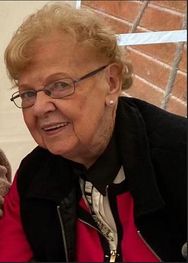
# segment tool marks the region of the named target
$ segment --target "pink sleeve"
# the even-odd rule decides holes
[[[13,183],[9,192],[5,197],[4,208],[4,212],[3,216],[0,220],[0,262],[22,262],[31,261],[33,256],[31,248],[27,240],[22,226],[20,214],[20,204],[19,195],[17,189],[17,179],[16,181],[17,176],[15,176]]]

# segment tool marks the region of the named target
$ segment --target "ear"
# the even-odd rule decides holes
[[[121,72],[121,67],[119,64],[115,63],[109,65],[106,71],[106,78],[108,85],[108,87],[106,99],[106,104],[109,105],[111,104],[112,105],[112,101],[114,102],[113,104],[117,101],[119,96],[121,92],[122,83]],[[110,102],[111,100],[111,103]]]

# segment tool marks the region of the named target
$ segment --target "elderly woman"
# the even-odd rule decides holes
[[[186,146],[186,122],[184,118],[164,111],[141,100],[120,96],[122,91],[131,85],[131,68],[118,46],[115,34],[88,9],[77,10],[63,3],[47,5],[27,19],[14,35],[6,50],[5,59],[9,74],[18,89],[12,96],[11,100],[22,110],[25,123],[38,146],[22,160],[9,193],[5,196],[4,215],[0,221],[0,261],[72,261],[85,262],[124,261],[134,262],[183,261],[181,249],[186,240],[186,197],[185,193],[186,183]]]

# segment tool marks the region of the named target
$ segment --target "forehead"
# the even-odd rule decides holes
[[[33,43],[32,48],[32,62],[37,61],[37,62],[44,58],[44,54],[45,55],[45,59],[51,59],[55,58],[59,60],[62,60],[66,62],[72,63],[76,63],[80,68],[81,64],[81,60],[85,62],[90,62],[94,60],[98,60],[103,58],[102,57],[100,53],[99,55],[97,51],[88,41],[80,42],[82,41],[77,41],[75,36],[70,34],[71,33],[63,32],[54,32],[42,38],[38,39]]]
[[[63,59],[64,63],[72,61],[73,53],[77,45],[76,39],[72,36],[70,34],[59,32],[60,33],[56,32],[57,33],[52,33],[48,36],[45,36],[34,41],[31,47],[31,51],[32,57],[31,64],[43,62],[44,60],[47,61],[54,60],[58,61]],[[77,57],[76,53],[80,53],[81,56],[81,54],[80,50],[76,50],[79,52],[74,52]]]
[[[26,81],[31,81],[32,77],[39,80],[42,84],[44,77],[44,79],[48,77],[48,75],[53,74],[58,72],[62,72],[70,76],[75,77],[79,77],[80,73],[84,73],[93,68],[100,57],[97,53],[92,47],[85,43],[78,43],[75,38],[71,35],[67,33],[63,32],[57,32],[36,40],[34,41],[30,48],[31,50],[32,59],[28,66],[24,70],[20,76],[19,80],[19,84]]]

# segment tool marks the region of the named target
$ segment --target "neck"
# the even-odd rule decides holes
[[[91,167],[105,150],[109,143],[114,129],[115,121],[115,116],[116,108],[111,109],[107,109],[107,110],[101,121],[100,127],[96,132],[91,141],[88,142],[83,144],[82,144],[80,140],[80,145],[82,145],[82,147],[80,147],[81,151],[74,153],[74,156],[68,157],[67,155],[67,159],[69,159],[73,161],[81,164],[85,166],[87,169]]]
[[[93,143],[88,144],[85,154],[84,158],[81,159],[80,162],[81,163],[87,168],[90,168],[96,161],[104,151],[108,145],[112,136],[112,135],[114,128],[114,122],[115,122],[114,120],[108,123],[110,124],[108,125],[105,124],[106,126],[104,130],[103,128],[103,132],[97,135],[97,140],[94,140],[95,143],[91,144]],[[83,157],[83,155],[81,156]]]

